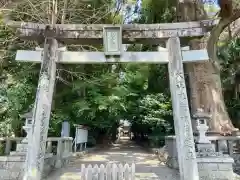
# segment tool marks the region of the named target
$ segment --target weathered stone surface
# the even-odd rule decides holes
[[[112,63],[116,62],[125,63],[129,62],[132,63],[151,63],[166,64],[169,62],[168,59],[168,52],[166,51],[152,52],[122,52],[120,57],[110,57],[106,58],[104,52],[84,52],[64,51],[58,51],[58,58],[56,63],[65,64],[89,64],[108,63]],[[187,63],[202,62],[208,61],[209,59],[207,52],[205,49],[201,49],[203,50],[185,50],[181,51],[182,53],[183,59],[183,63]],[[15,60],[22,62],[28,62],[41,63],[42,61],[42,51],[34,51],[18,50],[16,56]]]
[[[238,153],[236,153],[232,155],[233,159],[234,159],[233,168],[234,172],[237,172],[235,173],[240,174],[240,154]]]
[[[198,164],[200,179],[207,180],[233,180],[234,175],[232,167],[231,158],[225,159],[227,158],[222,158],[222,162],[217,162],[219,161],[218,159],[216,163],[214,158],[209,158],[209,161],[205,162],[199,158],[197,159],[201,161],[199,161]],[[212,162],[209,162],[210,161]]]
[[[179,168],[178,159],[176,144],[176,137],[174,136],[166,136],[165,139],[166,151],[168,152],[168,156],[166,164],[167,166],[174,169],[178,169]]]
[[[28,147],[27,143],[25,144],[17,144],[17,146],[16,151],[19,152],[27,152],[27,145]]]
[[[197,154],[201,153],[204,153],[215,152],[215,148],[214,144],[208,143],[210,144],[197,144],[197,149],[199,153]]]
[[[218,166],[218,170],[223,171],[232,171],[233,170],[232,165],[232,163],[226,163],[222,162],[224,163],[219,163]]]
[[[167,159],[166,165],[171,168],[175,169],[179,169],[178,159],[177,158],[173,158],[169,157]]]
[[[186,90],[186,86],[184,76],[182,58],[179,38],[173,37],[168,40],[167,46],[169,53],[169,62],[168,67],[171,93],[174,118],[174,126],[177,139],[176,143],[178,152],[179,164],[179,168],[181,179],[188,180],[199,180],[194,142],[191,120],[188,103]]]
[[[208,29],[204,27],[211,27],[219,21],[216,20],[202,20],[204,21],[190,22],[175,23],[153,24],[126,24],[122,25],[123,35],[123,44],[140,43],[149,43],[158,44],[159,40],[163,40],[167,38],[172,37],[178,36],[180,37],[197,36],[197,37],[205,35]],[[57,24],[55,30],[55,37],[62,42],[66,43],[87,44],[102,44],[103,38],[103,27],[108,26],[114,26],[112,25],[96,24],[92,25],[86,24]],[[44,35],[45,31],[47,25],[34,23],[16,22],[12,21],[7,21],[9,26],[17,28],[18,35],[22,38],[32,40],[37,40],[44,39]]]
[[[197,160],[198,162],[198,168],[199,172],[200,180],[232,180],[234,175],[233,170],[236,172],[240,172],[240,154],[233,154],[233,158],[229,157],[229,155],[225,155],[220,152],[215,152],[212,144],[199,144],[199,149],[201,150],[198,154]],[[170,168],[179,169],[177,153],[173,153],[175,148],[175,152],[176,150],[176,137],[174,136],[169,136],[165,138],[166,144],[168,146],[167,150],[171,148],[169,155],[167,164]]]
[[[0,169],[0,179],[3,180],[21,180],[21,176],[22,172],[11,171],[9,170],[4,169]]]
[[[45,39],[44,47],[43,60],[41,67],[39,78],[38,85],[34,107],[33,114],[33,118],[32,129],[29,135],[28,148],[27,152],[26,165],[24,166],[26,169],[25,173],[24,178],[31,180],[41,180],[42,172],[44,165],[44,159],[46,148],[47,137],[52,104],[53,93],[55,84],[56,74],[56,68],[57,54],[58,44],[57,40],[49,36]],[[53,32],[51,29],[49,33]]]
[[[22,180],[24,173],[24,165],[26,157],[27,156],[0,156],[0,179],[3,180]],[[43,177],[45,177],[53,170],[54,166],[54,161],[52,157],[53,156],[52,154],[48,154],[45,158],[43,173]]]

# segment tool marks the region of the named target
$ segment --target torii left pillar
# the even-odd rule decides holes
[[[45,153],[47,137],[50,117],[51,111],[51,107],[53,96],[55,82],[56,76],[56,62],[58,58],[57,55],[58,43],[54,36],[55,30],[47,26],[45,31],[45,35],[44,50],[42,57],[42,61],[36,96],[33,114],[32,133],[31,131],[28,144],[28,148],[26,160],[25,169],[24,180],[41,180],[43,169]]]

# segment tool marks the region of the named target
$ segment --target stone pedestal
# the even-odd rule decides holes
[[[22,180],[24,171],[25,162],[26,158],[27,144],[23,142],[24,143],[17,144],[17,148],[16,151],[12,152],[11,152],[9,156],[0,156],[0,179],[3,180]],[[54,161],[52,160],[53,154],[46,154],[45,157],[45,162],[43,174],[43,177],[49,174],[54,165]]]
[[[200,178],[200,179],[209,180],[232,180],[234,176],[233,169],[233,164],[234,160],[228,155],[224,155],[220,152],[215,152],[215,148],[213,144],[199,144],[197,145],[198,149],[197,158],[198,163],[198,167]]]
[[[168,154],[167,161],[166,163],[168,167],[175,169],[179,169],[178,158],[177,150],[176,141],[176,137],[174,136],[166,136],[165,139],[166,150]]]
[[[200,179],[207,180],[233,180],[234,175],[232,166],[233,162],[233,159],[228,156],[224,157],[225,156],[220,156],[218,157],[198,157],[197,159],[198,163],[198,167]]]
[[[234,160],[229,155],[225,155],[220,152],[215,152],[215,148],[214,144],[197,144],[197,158],[199,174],[200,180],[233,180],[233,166]],[[166,144],[166,148],[168,153],[167,166],[174,169],[179,169],[178,160],[178,156],[176,152],[177,151],[176,144],[176,140],[175,136],[169,136],[165,138]]]
[[[208,121],[212,117],[202,111],[204,110],[202,109],[198,109],[195,115],[193,116],[196,120],[197,124],[196,128],[198,131],[199,137],[198,135],[197,142],[197,157],[198,167],[200,179],[207,180],[233,180],[234,175],[232,166],[234,161],[229,155],[225,155],[224,156],[222,152],[216,152],[216,150],[214,144],[211,144],[210,140],[207,138],[206,133],[208,129]]]

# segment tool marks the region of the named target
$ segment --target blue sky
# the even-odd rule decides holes
[[[217,4],[217,0],[203,0],[204,3]]]

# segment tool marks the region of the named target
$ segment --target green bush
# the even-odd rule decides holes
[[[159,135],[157,136],[149,136],[148,139],[149,139],[149,143],[150,147],[155,147],[153,148],[157,147],[158,148],[164,146],[165,142],[165,140],[164,136]]]
[[[0,155],[4,155],[4,145],[2,144],[0,144]]]

